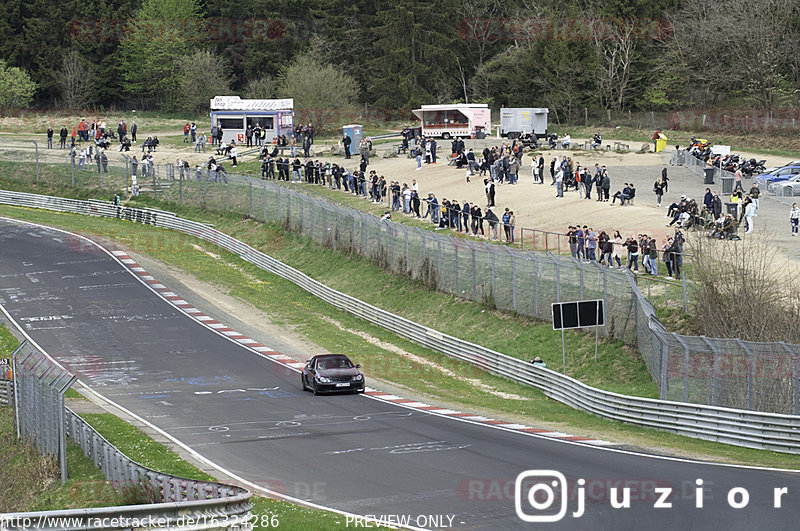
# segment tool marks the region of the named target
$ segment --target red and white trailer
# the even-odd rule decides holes
[[[423,136],[441,137],[446,139],[459,137],[468,138],[474,135],[479,138],[491,131],[491,112],[487,104],[439,104],[437,105],[422,105],[420,109],[416,109],[412,111],[421,121],[422,132]]]

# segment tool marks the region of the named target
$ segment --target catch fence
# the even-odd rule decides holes
[[[654,297],[652,287],[637,286],[635,277],[623,269],[612,269],[551,253],[522,250],[451,236],[396,223],[287,188],[273,181],[200,169],[182,177],[172,169],[172,178],[158,183],[152,194],[188,206],[234,212],[256,220],[279,224],[294,232],[301,233],[330,248],[363,256],[386,270],[418,279],[432,289],[549,322],[552,302],[599,298],[606,300],[607,317],[602,333],[631,345],[641,353],[655,382],[659,385],[661,398],[781,413],[799,413],[798,380],[792,372],[797,362],[798,346],[677,335],[666,332],[647,296]],[[118,217],[134,220],[145,219],[130,213],[144,210],[114,207],[102,202],[85,202],[2,191],[0,202]],[[159,216],[169,227],[184,231],[177,218]],[[790,369],[773,374],[770,368],[777,364]],[[210,241],[217,243],[229,237],[220,234]]]

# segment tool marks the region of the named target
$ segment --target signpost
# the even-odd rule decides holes
[[[569,329],[590,327],[594,326],[596,331],[595,352],[595,362],[597,362],[597,357],[599,338],[599,327],[605,325],[604,304],[603,299],[554,303],[552,304],[553,330],[561,330],[563,373],[566,374],[566,364],[564,334],[564,329]]]

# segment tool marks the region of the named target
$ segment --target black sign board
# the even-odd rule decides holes
[[[555,303],[552,304],[553,326],[553,330],[599,326],[605,325],[604,314],[604,305],[602,299],[595,300]]]

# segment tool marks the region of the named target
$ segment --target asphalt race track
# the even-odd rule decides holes
[[[37,343],[76,373],[85,385],[157,426],[223,468],[266,488],[349,513],[407,518],[410,526],[470,529],[514,529],[538,527],[573,529],[794,529],[800,513],[800,477],[796,473],[722,466],[652,457],[531,436],[416,411],[360,395],[317,396],[301,391],[299,375],[232,341],[192,319],[161,298],[109,254],[62,232],[0,219],[0,302]],[[555,470],[565,475],[569,484],[566,516],[559,523],[539,524],[522,522],[514,508],[514,479],[528,469]],[[537,512],[527,497],[533,480],[524,481],[520,505],[527,515],[558,513],[559,489],[552,505]],[[609,487],[630,488],[630,508],[612,509]],[[730,508],[728,492],[735,487],[745,488],[750,502],[742,509]],[[703,479],[703,508],[696,508],[696,479]],[[774,508],[774,489],[788,487],[780,508]],[[654,508],[660,496],[654,489],[663,489],[672,507]],[[575,519],[580,492],[585,492],[585,514]],[[535,502],[545,506],[547,491],[539,488]],[[743,492],[734,492],[733,502],[741,501]]]

